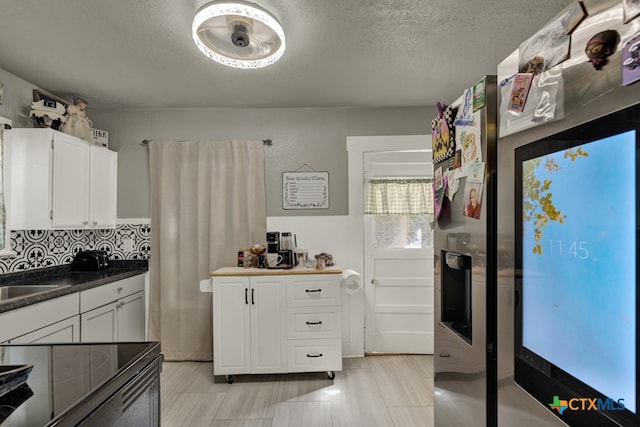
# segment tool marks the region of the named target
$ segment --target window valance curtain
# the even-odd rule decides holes
[[[375,215],[433,215],[434,209],[432,179],[417,178],[416,179],[373,179],[368,182],[365,202],[364,213]]]

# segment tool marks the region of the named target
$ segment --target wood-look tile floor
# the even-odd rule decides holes
[[[161,418],[163,427],[282,427],[355,427],[359,426],[402,427],[430,427],[434,425],[434,410],[433,357],[428,355],[376,355],[367,357],[343,359],[343,371],[337,372],[334,380],[329,380],[326,373],[312,373],[277,375],[235,375],[233,384],[227,384],[224,377],[213,377],[212,362],[164,362],[161,377]]]

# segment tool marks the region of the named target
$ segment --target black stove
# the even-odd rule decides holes
[[[96,408],[120,390],[126,388],[127,383],[134,380],[137,375],[155,361],[161,360],[159,343],[146,342],[138,343],[27,345],[8,345],[0,346],[0,365],[34,365],[28,377],[26,383],[0,398],[0,424],[20,427],[76,425],[90,416]]]

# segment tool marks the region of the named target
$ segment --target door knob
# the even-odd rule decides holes
[[[371,282],[372,285],[376,285],[377,286],[379,284],[377,280],[376,279],[372,279]]]

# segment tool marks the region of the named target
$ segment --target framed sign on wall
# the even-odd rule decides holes
[[[295,172],[283,172],[282,186],[283,202],[283,209],[287,210],[320,209],[329,209],[329,172]]]

